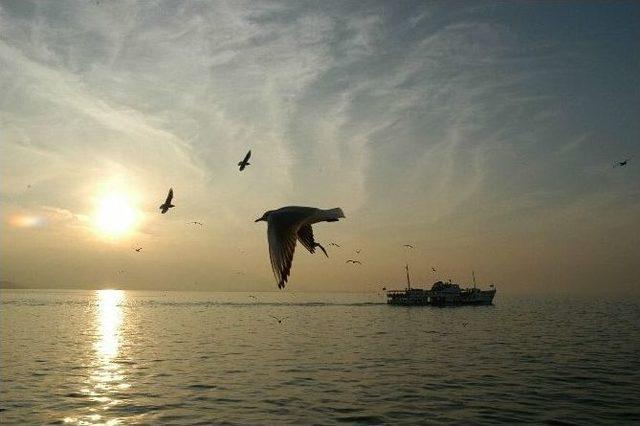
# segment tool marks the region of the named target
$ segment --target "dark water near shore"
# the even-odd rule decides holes
[[[640,413],[640,301],[506,298],[498,293],[494,307],[434,308],[389,307],[378,295],[257,293],[258,302],[241,293],[99,292],[5,290],[1,292],[1,379],[0,424],[66,423],[71,424],[214,424],[463,423],[639,424]],[[288,317],[280,324],[270,316]]]

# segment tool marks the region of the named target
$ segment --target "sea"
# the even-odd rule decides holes
[[[640,301],[621,298],[535,297],[496,295],[493,306],[445,308],[387,306],[383,294],[316,294],[288,292],[253,293],[33,290],[1,290],[0,295],[1,347],[0,424],[39,424],[268,425],[397,424],[640,424]]]

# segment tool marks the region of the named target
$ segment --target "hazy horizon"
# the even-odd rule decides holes
[[[344,209],[345,220],[314,225],[315,238],[329,249],[329,259],[297,247],[287,292],[367,292],[404,284],[404,263],[411,264],[413,281],[422,284],[444,279],[470,284],[473,269],[481,286],[492,283],[507,294],[554,293],[640,293],[640,2],[351,2],[0,2],[0,195],[1,233],[0,280],[35,288],[97,288],[229,291],[275,291],[264,223],[254,223],[265,211],[289,205]],[[176,207],[163,216],[157,209],[173,186]],[[239,173],[236,164],[252,149],[251,165]],[[358,257],[362,266],[346,265],[345,259]],[[631,157],[628,166],[613,168],[615,162]]]

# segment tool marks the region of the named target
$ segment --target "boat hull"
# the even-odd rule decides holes
[[[388,305],[409,306],[473,306],[492,305],[496,291],[495,289],[487,290],[471,289],[455,292],[442,292],[429,290],[415,289],[410,289],[401,291],[395,290],[387,291]]]

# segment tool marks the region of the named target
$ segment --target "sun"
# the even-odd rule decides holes
[[[102,235],[114,238],[121,237],[133,231],[138,221],[139,215],[130,198],[124,194],[120,193],[110,193],[99,199],[95,217],[95,225],[97,229]]]

